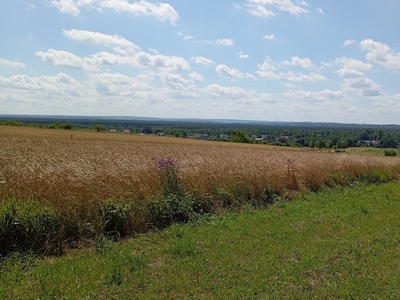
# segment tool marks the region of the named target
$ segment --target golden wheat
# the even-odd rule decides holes
[[[345,176],[356,176],[374,169],[382,170],[396,177],[400,172],[400,159],[389,157],[375,157],[307,151],[293,151],[292,149],[257,145],[209,142],[175,138],[78,131],[69,131],[27,128],[17,128],[0,126],[0,189],[0,200],[10,195],[18,197],[31,196],[52,204],[65,205],[65,201],[89,201],[133,196],[138,199],[143,199],[157,193],[160,189],[155,160],[164,157],[171,157],[178,160],[180,168],[179,173],[183,186],[188,190],[195,190],[204,195],[219,187],[246,186],[254,189],[271,186],[278,190],[287,188],[306,189],[315,189],[331,180],[333,174],[341,174]],[[295,188],[288,178],[290,172],[296,181]],[[291,162],[290,170],[286,167],[288,158]]]

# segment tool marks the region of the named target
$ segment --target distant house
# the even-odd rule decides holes
[[[376,140],[365,140],[363,141],[365,146],[379,147],[380,145],[380,141]]]
[[[131,131],[127,129],[126,129],[121,132],[125,133],[131,133]]]
[[[163,132],[159,132],[158,131],[157,136],[164,136],[164,133]]]
[[[229,135],[225,134],[220,134],[220,139],[227,140],[229,139]]]
[[[209,138],[208,134],[200,134],[196,133],[196,134],[189,136],[188,137],[188,138],[195,139],[204,140],[208,140],[208,136]]]

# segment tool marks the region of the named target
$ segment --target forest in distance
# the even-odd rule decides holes
[[[350,147],[398,148],[400,144],[400,125],[349,124],[339,123],[286,122],[279,122],[227,120],[183,119],[167,119],[132,117],[102,117],[80,116],[50,116],[28,115],[0,115],[0,124],[14,126],[29,126],[56,129],[106,131],[139,134],[148,134],[226,142],[255,143],[291,147],[306,147],[324,149],[344,149]]]

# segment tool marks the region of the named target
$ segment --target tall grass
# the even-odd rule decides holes
[[[351,155],[344,153],[330,153],[283,149],[270,146],[196,141],[176,138],[138,136],[109,133],[74,132],[74,139],[70,140],[70,134],[64,131],[28,128],[0,127],[0,204],[2,208],[6,199],[14,198],[22,202],[33,198],[44,206],[59,212],[64,238],[68,243],[76,239],[114,233],[118,236],[130,235],[157,227],[164,227],[176,221],[188,220],[199,214],[215,211],[222,208],[238,208],[248,205],[263,206],[275,201],[277,197],[290,197],[294,192],[311,190],[316,191],[324,186],[347,185],[355,181],[384,182],[398,178],[400,171],[400,159],[396,157],[379,157]],[[173,174],[176,186],[168,186],[168,178],[160,173],[156,161],[167,156],[179,163],[179,173]],[[183,217],[177,217],[175,209],[185,210]],[[175,199],[172,190],[178,187],[179,193]]]

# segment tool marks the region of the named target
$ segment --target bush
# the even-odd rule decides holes
[[[102,206],[101,207],[102,225],[103,233],[107,236],[117,238],[123,237],[127,236],[129,232],[130,214],[132,208],[131,204],[127,203],[118,203],[112,200]]]
[[[157,229],[161,229],[171,225],[175,223],[183,223],[196,220],[200,215],[204,214],[201,203],[198,198],[189,194],[182,196],[171,194],[166,197],[156,197],[152,199],[148,202],[149,207],[148,208],[149,215],[148,218],[148,223]]]
[[[61,235],[60,214],[54,210],[43,205],[35,201],[31,201],[20,203],[15,200],[9,200],[0,204],[0,255],[4,256],[12,252],[19,251],[31,251],[40,254],[59,254],[61,251]]]
[[[397,156],[397,152],[395,150],[391,149],[385,149],[384,152],[384,156]]]

